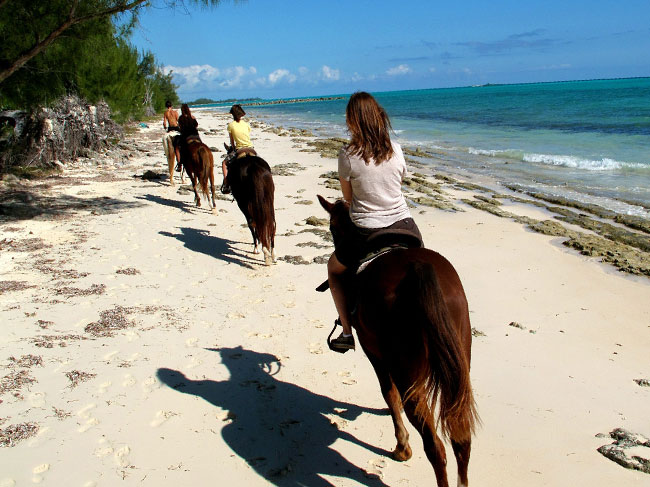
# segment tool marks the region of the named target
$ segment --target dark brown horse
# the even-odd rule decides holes
[[[275,262],[274,241],[276,230],[276,225],[274,209],[274,184],[270,167],[265,160],[255,155],[246,154],[235,158],[228,164],[228,174],[227,178],[234,198],[245,217],[253,239],[254,253],[258,253],[258,242],[261,244],[266,266]],[[233,151],[226,145],[226,150]]]
[[[181,145],[180,156],[180,161],[191,180],[193,189],[195,194],[195,202],[198,208],[202,205],[197,189],[197,182],[200,186],[201,192],[205,195],[209,204],[208,182],[209,180],[212,199],[212,208],[214,213],[216,207],[215,200],[214,175],[214,161],[212,153],[208,146],[201,142],[199,136],[191,136]]]
[[[439,426],[442,436],[450,440],[457,461],[459,486],[468,486],[467,472],[471,446],[471,437],[478,419],[470,381],[471,331],[467,300],[459,277],[451,263],[438,253],[424,248],[402,248],[387,252],[374,259],[360,273],[346,277],[354,280],[355,296],[349,297],[349,309],[355,309],[352,319],[360,344],[374,368],[393,420],[397,442],[393,457],[400,461],[408,460],[412,454],[401,415],[401,408],[422,438],[425,452],[434,469],[438,486],[448,487],[445,448],[436,431]],[[347,204],[342,201],[331,203],[318,195],[320,203],[330,215],[330,225],[333,235],[341,235],[351,227]],[[438,416],[433,415],[438,405]]]

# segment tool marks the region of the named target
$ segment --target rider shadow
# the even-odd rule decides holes
[[[233,246],[237,242],[210,235],[209,231],[186,227],[180,227],[181,233],[173,233],[160,230],[159,234],[165,236],[172,237],[184,243],[185,247],[190,250],[195,252],[199,252],[226,262],[234,263],[249,269],[255,269],[254,265],[262,266],[262,262],[252,259]]]
[[[362,413],[385,414],[384,410],[361,407],[319,395],[296,385],[278,380],[273,376],[282,368],[279,359],[273,355],[244,349],[240,346],[235,348],[206,349],[220,353],[222,362],[230,371],[230,379],[221,381],[188,379],[182,372],[163,368],[158,369],[157,376],[160,381],[181,393],[195,395],[228,412],[228,422],[221,431],[224,442],[258,474],[274,485],[281,487],[311,486],[316,487],[333,486],[322,475],[349,478],[364,486],[387,486],[375,475],[369,474],[329,447],[338,439],[347,440],[365,448],[377,455],[386,456],[389,452],[362,442],[349,433],[337,429],[325,414],[353,420]]]

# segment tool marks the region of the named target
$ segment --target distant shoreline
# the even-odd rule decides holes
[[[323,97],[303,98],[282,99],[263,101],[242,100],[238,103],[243,106],[256,106],[280,104],[300,103],[307,102],[317,102],[347,99],[343,96],[327,96]],[[238,100],[229,100],[227,101],[214,101],[193,105],[195,107],[205,107],[209,105],[232,103],[236,103]]]

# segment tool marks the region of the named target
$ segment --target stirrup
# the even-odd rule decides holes
[[[340,353],[346,353],[349,349],[355,350],[355,345],[353,335],[352,338],[352,346],[348,348],[337,348],[334,342],[338,339],[331,339],[332,336],[336,330],[337,326],[342,326],[340,319],[341,318],[337,318],[334,323],[334,326],[327,338],[328,347],[333,351]]]

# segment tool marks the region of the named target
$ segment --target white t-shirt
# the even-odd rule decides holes
[[[339,177],[351,183],[353,197],[350,208],[350,217],[357,226],[364,228],[384,228],[398,221],[411,216],[401,189],[402,180],[407,174],[406,162],[399,144],[391,142],[394,153],[392,157],[378,165],[372,160],[367,164],[358,156],[349,154],[346,147],[340,150],[338,161],[338,171]]]

